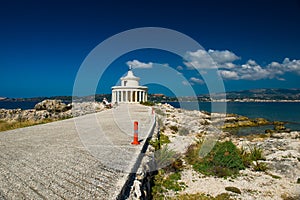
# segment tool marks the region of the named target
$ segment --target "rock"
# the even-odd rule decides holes
[[[282,125],[275,125],[274,128],[275,131],[281,131],[287,129]]]
[[[82,115],[101,111],[105,109],[103,104],[98,102],[78,102],[67,105],[60,100],[45,100],[36,104],[34,109],[23,110],[19,109],[0,109],[0,120],[9,121],[38,121],[46,119],[63,119]]]
[[[72,108],[70,107],[72,106],[68,106],[60,100],[45,100],[35,105],[34,109],[37,110],[46,110],[50,112],[64,112]]]
[[[273,125],[279,125],[277,126],[282,125],[280,126],[284,125],[284,122],[276,121],[275,121],[274,120]]]
[[[76,103],[72,103],[72,114],[74,117],[91,113],[93,113],[101,111],[105,109],[105,107],[102,103],[98,102],[74,102]]]
[[[266,129],[265,132],[266,133],[274,133],[274,130],[270,129]]]
[[[225,187],[225,190],[239,194],[241,194],[241,192],[239,188],[230,186],[229,187]]]
[[[266,125],[271,123],[267,120],[263,118],[257,118],[254,120],[257,125]]]

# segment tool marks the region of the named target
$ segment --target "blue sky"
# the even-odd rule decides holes
[[[230,91],[257,88],[299,88],[300,76],[300,1],[271,1],[267,0],[259,1],[187,1],[157,1],[98,1],[68,0],[20,1],[13,0],[0,2],[0,66],[1,70],[0,89],[0,96],[11,97],[28,97],[41,96],[72,95],[73,85],[78,70],[86,57],[99,43],[120,32],[139,27],[162,27],[172,29],[188,35],[204,47],[205,51],[202,50],[187,52],[184,59],[171,53],[150,49],[138,50],[121,56],[110,65],[100,81],[97,93],[110,93],[110,89],[127,70],[127,62],[131,62],[135,68],[145,68],[150,70],[153,65],[166,65],[176,70],[188,80],[179,85],[181,95],[185,95],[185,85],[189,84],[194,90],[196,94],[206,93],[207,89],[202,77],[195,68],[204,72],[210,68],[219,67],[219,73],[223,77],[226,90]],[[170,94],[166,88],[153,85],[149,88],[151,93],[159,93],[163,92]],[[214,60],[213,66],[205,63],[207,55]],[[167,77],[170,83],[179,83],[176,78]]]

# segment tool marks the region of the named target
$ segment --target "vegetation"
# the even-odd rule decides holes
[[[239,170],[245,168],[242,160],[240,156],[240,153],[236,146],[230,141],[225,142],[217,142],[214,147],[208,155],[203,158],[199,158],[199,151],[201,147],[202,143],[200,142],[194,145],[190,146],[187,152],[186,157],[187,162],[193,166],[194,170],[206,175],[212,175],[220,177],[225,177],[234,175],[238,174]]]
[[[230,196],[229,194],[225,193],[223,193],[215,197],[210,196],[205,194],[199,193],[195,194],[185,194],[179,195],[175,197],[171,198],[167,198],[165,199],[176,200],[233,200]]]
[[[241,150],[241,154],[243,161],[244,165],[247,167],[248,167],[252,166],[255,171],[265,171],[269,168],[268,167],[266,163],[258,162],[260,160],[265,160],[265,156],[264,158],[263,153],[262,149],[261,149],[254,147],[249,147],[250,151],[250,153],[249,153],[244,149]]]
[[[238,149],[231,141],[221,142],[217,142],[209,154],[202,158],[198,155],[202,144],[201,140],[196,144],[194,144],[189,147],[186,153],[185,160],[186,158],[187,163],[191,164],[195,170],[205,175],[211,175],[219,177],[228,177],[237,175],[240,172],[238,171],[244,169],[247,167],[253,166],[253,169],[257,171],[264,171],[267,169],[267,165],[264,163],[258,162],[258,160],[263,160],[262,150],[257,148],[251,148],[249,153],[243,149]]]
[[[183,190],[186,186],[183,182],[180,182],[181,178],[181,176],[180,172],[178,172],[167,174],[166,173],[164,170],[159,170],[157,175],[155,177],[154,181],[154,185],[152,188],[152,193],[151,193],[154,200],[163,199],[161,200],[166,199],[166,198],[164,194],[165,193],[170,190],[176,192]]]
[[[284,200],[299,200],[300,196],[300,195],[296,196],[291,196],[285,193],[281,195],[281,198]]]
[[[182,190],[187,186],[182,182],[180,182],[181,178],[181,176],[180,172],[181,172],[183,168],[183,164],[182,160],[179,156],[175,151],[171,150],[165,145],[161,148],[162,149],[156,150],[154,155],[156,166],[158,170],[157,173],[154,178],[153,183],[152,192],[151,192],[153,199],[164,199],[164,197],[163,193],[168,191],[171,190],[177,192]],[[167,137],[163,136],[160,140],[155,140],[163,143],[169,141]]]
[[[36,125],[41,124],[43,124],[55,121],[56,120],[50,119],[43,119],[45,120],[35,121],[31,120],[25,121],[21,121],[9,122],[0,120],[0,131],[4,131],[9,130],[20,128]]]
[[[168,167],[169,165],[175,161],[176,157],[178,157],[174,151],[168,149],[167,146],[164,146],[162,149],[155,151],[154,157],[155,159],[156,165],[158,169],[160,168],[164,168]]]
[[[170,143],[169,137],[168,136],[161,133],[159,136],[159,138],[153,139],[149,142],[155,149],[156,150],[160,149],[160,147],[164,144],[166,144]]]
[[[140,102],[140,104],[147,106],[154,106],[156,104],[153,102],[148,101],[146,102]]]

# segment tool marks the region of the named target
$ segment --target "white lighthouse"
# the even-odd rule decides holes
[[[133,103],[146,102],[147,100],[147,94],[148,88],[145,86],[140,86],[139,83],[140,78],[135,76],[132,71],[131,67],[130,66],[127,75],[121,78],[121,86],[113,86],[112,89],[112,103]]]

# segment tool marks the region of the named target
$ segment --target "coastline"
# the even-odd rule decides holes
[[[300,170],[300,131],[294,131],[287,132],[284,130],[266,134],[256,134],[245,136],[240,136],[229,133],[225,130],[221,130],[215,139],[218,142],[231,142],[239,148],[248,151],[255,147],[262,150],[265,160],[259,160],[260,165],[267,166],[266,170],[256,171],[253,166],[240,170],[239,174],[235,177],[222,178],[214,176],[208,176],[200,173],[193,168],[193,166],[185,161],[185,157],[189,148],[200,140],[204,140],[217,130],[214,124],[219,124],[220,118],[224,117],[225,124],[233,121],[237,122],[242,121],[238,115],[226,115],[193,110],[188,110],[176,108],[168,104],[157,104],[153,106],[158,120],[160,137],[164,139],[162,146],[173,151],[178,155],[182,163],[181,169],[174,174],[181,176],[175,181],[185,187],[178,186],[176,191],[169,189],[165,190],[160,194],[170,197],[170,199],[176,199],[181,196],[194,195],[207,196],[211,198],[226,194],[226,198],[235,199],[296,199],[300,197],[300,176],[299,178]],[[37,113],[51,113],[50,117],[73,113],[71,109],[78,108],[77,115],[83,115],[90,112],[101,111],[105,109],[101,103],[93,102],[89,102],[79,103],[75,105],[68,105],[56,100],[47,100],[42,102],[32,110],[25,110],[15,109],[20,112],[13,115],[9,115],[9,120],[17,120],[20,115],[26,117],[37,116]],[[148,151],[155,153],[156,151],[154,146],[158,138],[154,136]],[[168,172],[163,174],[151,175],[156,180],[158,175],[167,179],[175,173]],[[225,188],[237,188],[240,193],[231,192]],[[142,177],[148,172],[142,172],[137,177]],[[143,185],[144,180],[140,178],[140,185]],[[149,181],[149,177],[143,177]],[[147,187],[151,187],[149,182]],[[149,162],[153,163],[153,159]]]
[[[172,199],[180,199],[186,196],[200,197],[205,196],[209,199],[226,194],[228,199],[299,199],[300,195],[300,176],[300,145],[299,141],[300,137],[300,131],[285,132],[285,131],[266,134],[260,134],[245,136],[241,136],[233,135],[225,131],[221,131],[216,139],[217,141],[222,143],[230,141],[240,149],[248,151],[252,148],[256,148],[262,151],[264,159],[255,162],[262,166],[267,166],[261,170],[255,170],[255,163],[249,167],[241,170],[237,176],[225,178],[219,178],[215,176],[209,176],[202,174],[195,170],[193,166],[186,162],[187,152],[196,141],[203,140],[213,133],[215,129],[209,114],[201,111],[192,111],[175,108],[167,104],[158,104],[154,106],[157,117],[160,122],[160,137],[166,138],[163,143],[162,148],[166,147],[170,150],[175,151],[181,160],[182,166],[179,171],[175,172],[163,170],[165,172],[158,171],[158,174],[154,176],[155,186],[155,192],[160,185],[159,191],[164,191],[154,195],[166,196]],[[171,181],[170,177],[174,177],[175,175],[181,177],[168,185],[180,184],[173,188],[165,185],[163,180]],[[235,188],[239,193],[226,190],[229,188]],[[152,145],[156,143],[157,138],[152,138]],[[154,146],[151,150],[155,152]]]

